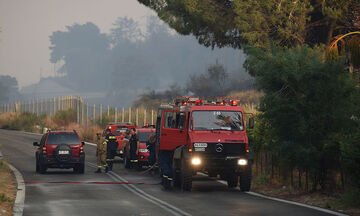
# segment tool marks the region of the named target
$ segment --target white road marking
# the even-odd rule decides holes
[[[95,146],[96,148],[97,144],[91,143],[89,142],[85,142],[86,145]]]
[[[170,204],[151,195],[140,189],[134,185],[126,184],[125,184],[121,186],[123,186],[130,191],[135,194],[142,198],[151,202],[174,215],[179,216],[190,216],[192,215]],[[117,181],[128,182],[127,180],[115,173],[111,171],[107,173],[113,180]],[[87,163],[92,167],[96,168],[96,165],[91,163]]]
[[[25,187],[24,180],[22,175],[15,167],[10,164],[8,164],[10,168],[13,172],[16,178],[17,184],[17,190],[16,197],[13,209],[14,213],[13,215],[16,216],[22,216],[23,214],[24,205],[25,197]]]

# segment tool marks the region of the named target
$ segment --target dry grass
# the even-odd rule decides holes
[[[11,171],[5,162],[1,159],[0,160],[0,216],[8,216],[13,215],[13,206],[15,199],[16,188],[15,184],[9,183],[15,180],[13,175]]]

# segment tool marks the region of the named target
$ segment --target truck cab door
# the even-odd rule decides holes
[[[178,111],[168,111],[164,110],[163,113],[162,117],[163,116],[162,120],[160,138],[160,150],[173,150],[177,147],[186,144],[187,132],[187,127],[186,129],[187,121],[187,114],[186,112]]]

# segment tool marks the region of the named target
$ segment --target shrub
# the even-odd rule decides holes
[[[60,126],[67,126],[72,122],[76,122],[77,118],[77,115],[75,110],[73,109],[70,109],[66,110],[59,111],[55,114],[54,119],[55,123]]]

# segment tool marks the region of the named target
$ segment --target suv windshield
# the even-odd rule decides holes
[[[222,111],[216,110],[210,111],[206,110],[208,111],[193,111],[192,114],[193,123],[192,124],[192,129],[195,130],[221,130],[236,131],[240,131],[244,130],[242,113],[239,111]]]
[[[49,134],[49,135],[46,142],[47,145],[55,145],[62,144],[75,145],[79,145],[80,143],[80,141],[77,135],[73,133],[51,133],[53,134]]]
[[[142,132],[138,133],[138,138],[140,142],[147,142],[148,140],[149,134],[153,135],[156,133],[148,132]]]

